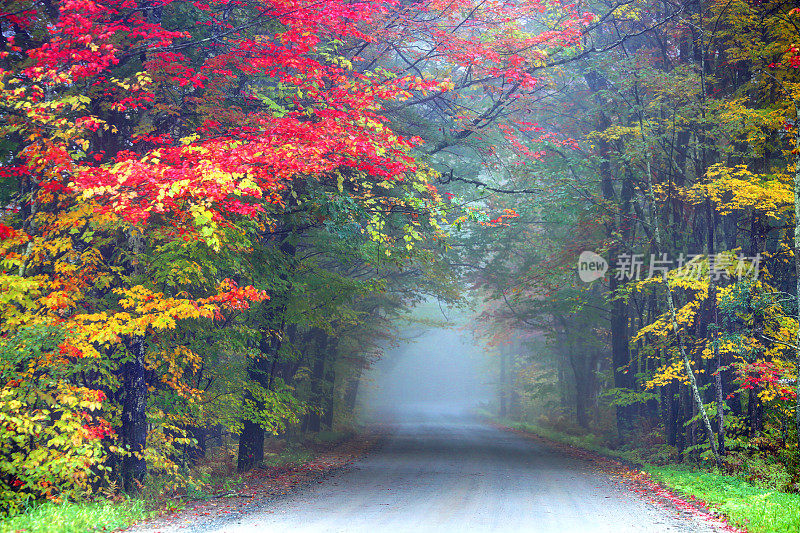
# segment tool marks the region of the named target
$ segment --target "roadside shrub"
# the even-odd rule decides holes
[[[748,480],[757,485],[766,488],[775,489],[786,492],[792,489],[791,485],[792,477],[785,466],[779,462],[754,456],[749,459],[747,463],[747,472]]]
[[[0,464],[0,516],[13,515],[28,507],[32,502],[46,499],[58,501],[66,497],[75,498],[90,492],[90,484],[103,467],[105,455],[101,440],[112,433],[109,424],[95,413],[102,407],[105,396],[104,392],[80,386],[76,378],[81,371],[94,370],[92,361],[82,361],[82,355],[66,344],[64,332],[54,326],[37,325],[22,328],[13,334],[0,338]]]
[[[586,430],[570,419],[564,416],[559,415],[555,416],[542,415],[537,420],[536,424],[564,434],[575,436],[581,436],[585,434]]]
[[[654,444],[642,449],[641,456],[644,461],[658,465],[665,465],[677,462],[680,457],[680,453],[676,447],[666,444]]]
[[[729,452],[724,459],[724,470],[729,473],[738,475],[757,486],[784,492],[794,492],[796,488],[793,482],[793,476],[789,468],[774,457],[762,457],[755,455],[749,455],[742,452]]]
[[[207,471],[211,477],[218,477],[223,478],[235,476],[237,468],[236,457],[229,449],[224,446],[221,446],[210,449],[205,456],[197,461],[194,468],[200,472]],[[270,449],[265,447],[266,450]]]

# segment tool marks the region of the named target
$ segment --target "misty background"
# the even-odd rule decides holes
[[[461,329],[461,323],[448,326],[414,326],[401,329],[397,345],[384,347],[384,356],[371,367],[362,378],[363,394],[359,395],[358,409],[362,419],[369,421],[385,421],[387,417],[412,416],[416,413],[464,414],[488,403],[495,392],[491,369],[492,356],[481,341],[473,339],[472,332]]]

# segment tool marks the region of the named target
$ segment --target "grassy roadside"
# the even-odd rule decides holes
[[[641,456],[632,451],[622,451],[610,449],[599,444],[590,435],[586,437],[571,435],[536,425],[491,417],[492,421],[500,425],[533,434],[548,440],[586,450],[608,457],[635,464],[664,486],[682,495],[691,496],[706,503],[708,507],[726,517],[729,524],[735,527],[745,529],[750,533],[779,533],[800,532],[800,495],[783,493],[768,487],[757,486],[737,477],[714,472],[702,471],[682,465],[660,466],[642,461]]]
[[[99,531],[107,532],[124,529],[136,523],[170,512],[182,509],[187,501],[206,501],[240,491],[247,482],[246,476],[235,473],[234,455],[230,450],[213,454],[192,470],[191,475],[195,484],[182,494],[165,494],[163,490],[164,479],[152,479],[147,482],[139,498],[57,503],[47,502],[33,504],[23,513],[7,518],[0,518],[0,533],[83,533]],[[354,436],[354,432],[333,432],[327,431],[301,442],[289,443],[270,438],[261,468],[266,473],[301,467],[314,461],[321,453],[341,446]]]
[[[745,529],[751,533],[783,533],[800,531],[800,495],[784,493],[756,486],[735,477],[711,472],[694,471],[684,468],[669,466],[664,467],[647,465],[644,470],[663,485],[680,493],[693,496],[705,502],[710,507],[726,517],[731,525]]]
[[[48,502],[33,506],[23,513],[0,521],[0,532],[5,533],[19,532],[34,533],[85,533],[89,531],[111,531],[127,527],[135,522],[152,516],[158,512],[147,506],[143,500],[131,499],[119,502],[106,501],[90,502],[66,502],[58,504]]]

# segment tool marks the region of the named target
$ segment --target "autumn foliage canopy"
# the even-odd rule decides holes
[[[104,480],[140,480],[141,467],[177,473],[176,452],[194,442],[187,428],[208,414],[209,396],[199,385],[210,365],[195,343],[201,330],[223,331],[252,319],[261,306],[272,305],[271,318],[286,309],[270,279],[258,277],[251,257],[282,242],[281,231],[298,227],[297,213],[309,210],[313,227],[327,227],[333,216],[321,206],[340,195],[359,213],[360,234],[379,249],[378,257],[402,257],[428,238],[439,238],[442,199],[430,181],[437,176],[420,157],[428,147],[424,138],[397,133],[386,105],[418,105],[447,94],[469,101],[488,93],[505,107],[513,106],[538,84],[536,71],[547,59],[547,50],[575,47],[592,16],[560,2],[399,2],[196,0],[68,0],[51,3],[8,1],[0,9],[0,130],[5,137],[0,172],[7,193],[0,223],[0,328],[0,440],[0,503],[11,510],[31,499],[84,493]],[[272,381],[246,401],[273,401],[269,424],[296,419],[303,408]],[[499,122],[495,110],[464,107],[455,123],[463,139]],[[517,140],[517,126],[498,124],[521,158],[538,157]],[[550,25],[538,34],[520,30],[520,21],[541,16]],[[414,68],[415,61],[440,64],[437,76]],[[457,85],[452,76],[467,71],[471,82]],[[387,50],[394,50],[403,61],[387,61]],[[138,419],[146,412],[152,430]]]

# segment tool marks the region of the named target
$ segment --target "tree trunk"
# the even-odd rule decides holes
[[[325,394],[325,403],[322,421],[322,425],[328,430],[332,430],[334,421],[336,389],[335,384],[335,370],[334,365],[336,360],[338,345],[338,339],[334,337],[330,339],[328,350],[329,353],[327,357],[328,365],[328,369],[325,373],[325,380],[327,392]]]
[[[186,455],[190,461],[195,462],[205,457],[207,449],[207,435],[208,431],[206,427],[192,426],[188,428],[188,434],[198,442],[196,446],[187,445]]]
[[[709,300],[711,312],[710,339],[712,343],[716,364],[716,370],[714,374],[715,382],[718,428],[717,426],[718,453],[721,457],[725,452],[725,429],[724,414],[725,396],[723,388],[721,356],[719,352],[719,322],[716,283],[710,267],[711,256],[714,252],[714,238],[716,231],[716,223],[715,214],[709,200],[706,200],[706,207],[708,218],[707,251],[709,259]]]
[[[147,472],[147,465],[144,457],[147,435],[147,406],[148,392],[145,362],[146,347],[144,337],[140,336],[128,337],[127,348],[131,359],[122,364],[123,397],[120,429],[121,443],[126,452],[122,462],[123,489],[130,494],[134,494],[139,492]],[[138,229],[132,228],[128,238],[128,246],[132,254],[131,273],[137,276],[142,275],[142,266],[138,259],[143,251],[143,236]]]
[[[795,164],[794,185],[795,221],[794,246],[794,251],[796,282],[796,293],[798,312],[797,319],[800,324],[800,99],[794,99],[794,106],[796,114],[795,125],[795,156],[794,160]],[[797,391],[795,407],[795,428],[800,441],[800,371],[798,369],[795,386]],[[798,328],[795,341],[795,368],[800,369],[800,328]]]
[[[722,369],[723,367],[721,357],[719,353],[718,346],[715,345],[715,349],[717,362],[717,369],[715,377],[715,381],[717,394],[718,424],[718,448],[720,456],[725,455],[726,444],[725,441],[725,417],[724,413],[725,401],[725,391],[723,386]]]
[[[278,362],[279,353],[283,339],[274,332],[283,332],[285,328],[285,310],[291,288],[290,273],[293,269],[293,263],[296,249],[290,240],[284,240],[280,245],[280,249],[286,259],[288,265],[286,271],[280,275],[281,279],[288,282],[285,290],[273,295],[270,301],[271,306],[261,326],[261,338],[259,342],[259,348],[260,354],[251,361],[248,370],[248,378],[267,390],[271,390]],[[239,438],[239,445],[237,461],[237,472],[244,472],[260,464],[263,460],[264,431],[262,427],[251,420],[242,420],[243,430]],[[256,404],[256,409],[263,409],[263,406]],[[248,396],[249,400],[255,402],[255,399]]]
[[[597,139],[598,153],[602,158],[599,170],[603,199],[616,206],[615,212],[611,213],[605,229],[607,237],[611,238],[612,245],[609,250],[609,260],[614,261],[622,251],[616,240],[628,240],[631,230],[629,215],[631,211],[631,200],[635,192],[630,176],[626,173],[618,195],[615,186],[616,178],[613,174],[610,161],[614,152],[613,146],[606,139]],[[611,305],[611,344],[614,384],[614,388],[634,390],[633,372],[625,372],[630,362],[627,304],[621,300],[612,300]],[[617,429],[620,439],[625,439],[633,430],[636,419],[636,405],[616,406]],[[609,87],[608,81],[598,72],[591,70],[583,74],[590,91],[597,95]],[[596,129],[601,132],[612,124],[612,120],[601,111]],[[619,283],[613,271],[610,276],[609,294],[614,295]]]
[[[239,439],[239,445],[237,463],[237,470],[241,473],[249,470],[259,465],[264,459],[264,439],[265,441],[264,429],[258,424],[250,420],[244,420],[242,432]]]
[[[313,432],[319,432],[321,428],[321,413],[323,405],[323,388],[324,376],[329,337],[325,331],[319,328],[314,328],[312,337],[316,342],[316,355],[312,369],[311,386],[309,401],[310,408],[307,417],[307,430]]]
[[[673,446],[677,446],[678,433],[679,431],[678,425],[679,407],[676,397],[676,390],[675,381],[671,380],[662,390],[662,400],[663,404],[665,432],[667,444]]]
[[[680,327],[677,321],[677,316],[669,277],[664,273],[663,280],[666,290],[666,297],[670,318],[670,323],[675,334],[678,347],[694,400],[696,408],[701,417],[709,442],[711,450],[717,464],[721,464],[714,433],[699,391],[694,372],[691,366],[691,361],[686,353]],[[653,188],[650,163],[647,159],[647,170],[648,192],[651,208],[654,214],[653,219],[655,242],[657,251],[662,250],[660,227]],[[644,128],[641,133],[644,137]]]
[[[345,408],[351,413],[355,410],[361,378],[362,371],[360,367],[355,370],[355,374],[348,379],[344,396],[344,400]]]
[[[678,407],[677,416],[675,421],[677,442],[677,447],[682,461],[684,457],[684,452],[688,446],[687,439],[689,430],[685,423],[690,417],[686,391],[679,384],[677,387],[677,397]]]
[[[748,419],[749,435],[751,438],[757,436],[762,426],[763,407],[758,396],[756,389],[750,389],[748,397]]]
[[[323,415],[322,425],[329,430],[333,430],[334,417],[335,411],[335,396],[336,392],[335,387],[335,371],[331,366],[325,376],[325,380],[328,385],[328,391],[326,396],[325,407]]]
[[[574,352],[569,356],[570,363],[573,370],[575,385],[575,406],[576,420],[579,426],[588,430],[590,426],[589,413],[596,386],[596,377],[594,371],[595,364],[599,357],[599,352],[596,353],[584,351]]]
[[[127,451],[122,463],[122,474],[124,490],[131,495],[139,492],[147,472],[147,466],[143,455],[146,444],[147,432],[147,391],[146,372],[144,360],[145,347],[143,339],[135,338],[129,347],[133,359],[123,364],[122,370],[124,393],[122,406],[120,436],[122,445]]]
[[[280,346],[280,341],[272,336],[271,332],[264,328],[259,345],[259,355],[253,358],[248,368],[248,379],[270,391],[272,378]],[[242,422],[243,428],[239,438],[239,444],[237,462],[237,470],[241,473],[258,466],[264,459],[264,429],[257,423],[252,420],[244,419]],[[250,394],[246,394],[246,399],[254,404],[256,409],[264,409],[262,405]]]
[[[628,389],[632,390],[634,385],[633,374],[628,367],[630,360],[627,304],[621,299],[612,301],[611,320],[611,346],[615,388]],[[617,406],[616,411],[619,438],[624,440],[634,429],[636,414],[635,404],[625,406]],[[618,288],[618,280],[612,274],[609,291],[614,294]]]

